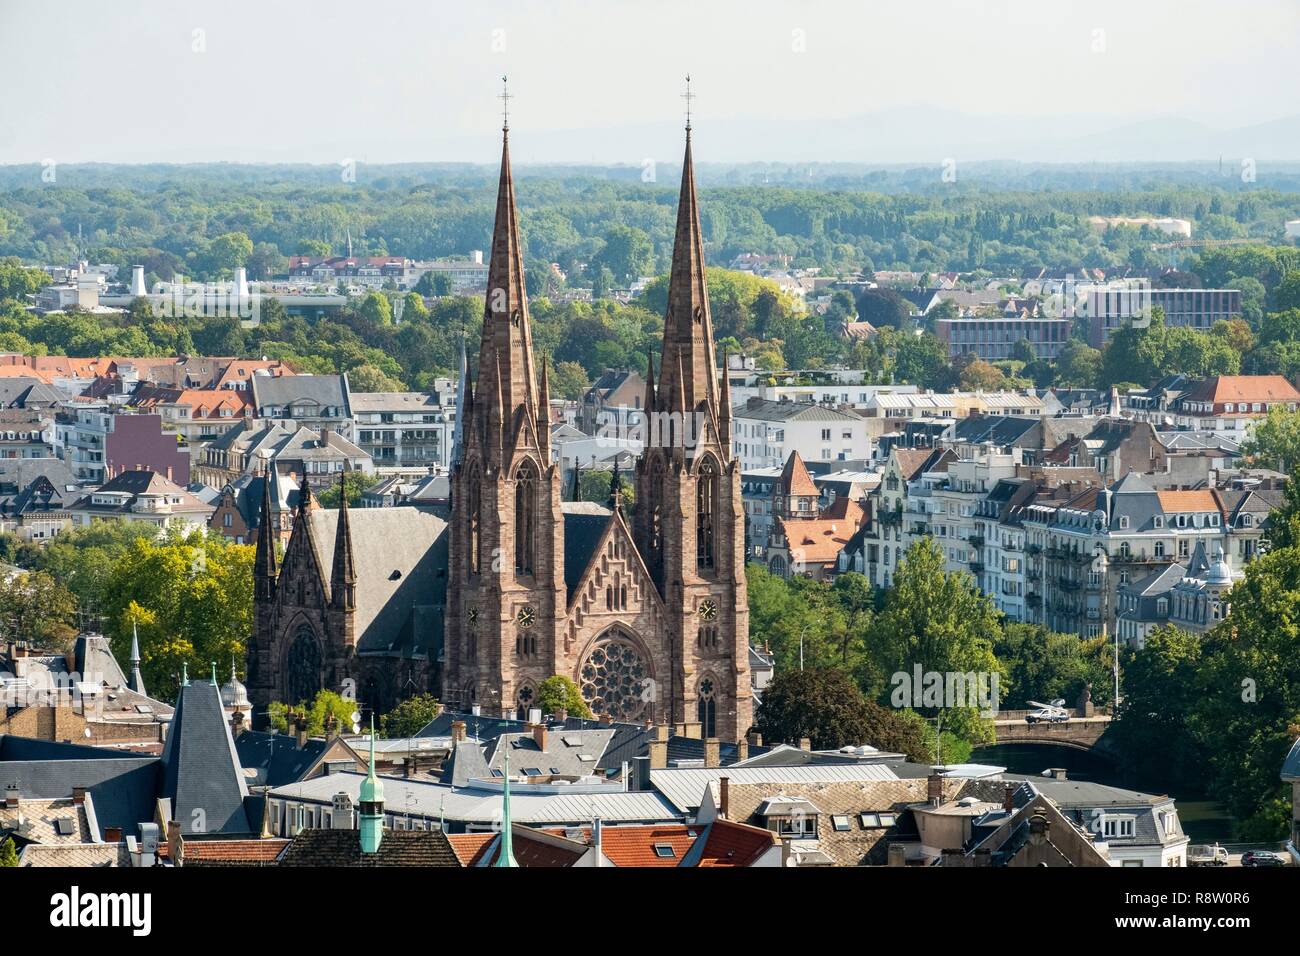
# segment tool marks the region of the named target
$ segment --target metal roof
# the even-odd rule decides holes
[[[733,767],[719,768],[671,768],[650,770],[651,786],[681,812],[691,812],[699,808],[706,786],[714,786],[719,779],[726,777],[733,784],[757,784],[812,783],[831,781],[867,782],[900,779],[888,765],[874,763],[856,762],[851,764],[748,768]]]

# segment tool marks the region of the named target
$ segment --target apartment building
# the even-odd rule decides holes
[[[1149,320],[1154,308],[1163,309],[1166,327],[1187,327],[1204,331],[1210,328],[1218,321],[1239,318],[1241,314],[1241,292],[1234,289],[1174,289],[1152,288],[1143,283],[1080,287],[1081,307],[1085,308],[1089,323],[1089,342],[1095,348],[1102,348],[1113,333],[1131,322]]]
[[[850,411],[813,403],[769,401],[753,398],[733,409],[733,451],[745,471],[782,466],[793,451],[797,453],[808,462],[863,461],[872,457],[873,447],[868,424],[862,417]]]
[[[376,468],[425,469],[435,465],[449,467],[455,425],[455,407],[442,405],[442,394],[419,392],[367,393],[357,392],[350,395],[356,445],[370,456]]]

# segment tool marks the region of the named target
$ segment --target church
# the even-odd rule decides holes
[[[270,702],[307,700],[320,688],[353,689],[363,709],[385,710],[411,694],[430,691],[449,707],[513,715],[531,708],[542,681],[558,673],[575,681],[595,714],[619,720],[675,725],[690,735],[737,741],[752,725],[740,465],[732,453],[730,390],[716,363],[688,123],[662,347],[656,376],[651,355],[643,404],[644,450],[635,467],[633,503],[614,496],[608,507],[563,499],[564,478],[552,457],[547,366],[534,356],[506,124],[477,375],[463,377],[449,522],[413,509],[321,509],[307,489],[300,497],[289,542],[278,564],[264,500],[255,567],[255,632],[248,645],[247,684],[258,727]]]

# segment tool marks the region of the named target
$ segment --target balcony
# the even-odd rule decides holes
[[[975,574],[981,574],[985,569],[984,561],[977,559],[968,562],[969,569]]]
[[[967,540],[969,546],[978,549],[982,549],[985,544],[985,537],[982,535],[972,535]]]
[[[1063,575],[1058,578],[1058,584],[1061,589],[1068,591],[1078,591],[1082,585],[1081,581]]]
[[[1026,545],[1024,549],[1026,554],[1032,556],[1040,554],[1043,550],[1042,545],[1031,543]]]
[[[1025,602],[1031,605],[1040,605],[1042,602],[1042,595],[1036,592],[1030,592],[1025,595]]]

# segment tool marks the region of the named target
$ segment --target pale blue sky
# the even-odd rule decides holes
[[[1293,0],[949,0],[799,0],[518,0],[514,2],[187,0],[0,0],[0,163],[55,161],[493,161],[499,120],[499,76],[510,73],[515,152],[520,160],[640,163],[643,158],[678,154],[683,73],[695,75],[697,128],[711,160],[911,160],[1005,152],[1008,158],[1090,158],[1088,145],[1073,145],[1058,157],[1047,144],[1077,134],[1085,144],[1101,131],[1158,116],[1226,130],[1300,116],[1300,85],[1293,81],[1300,38],[1300,5]],[[1135,156],[1153,155],[1175,135],[1141,125],[1124,133]],[[860,141],[845,140],[840,127],[872,114]],[[1217,139],[1198,151],[1234,150]]]

